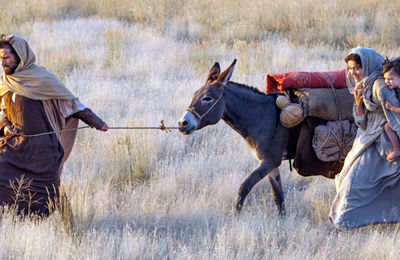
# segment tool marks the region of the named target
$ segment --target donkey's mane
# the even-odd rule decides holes
[[[230,82],[229,87],[239,88],[247,90],[260,95],[267,96],[267,94],[252,86],[247,85],[231,81]]]

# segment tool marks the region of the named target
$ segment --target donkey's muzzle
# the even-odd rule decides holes
[[[178,122],[179,131],[184,134],[188,134],[186,132],[187,125],[188,127],[188,122],[186,120],[182,120]]]
[[[178,123],[179,128],[178,128],[181,133],[186,134],[184,135],[190,134],[194,131],[195,131],[197,124],[196,118],[194,116],[191,112],[186,112],[183,117],[182,117]]]
[[[187,121],[183,120],[184,121],[179,121],[178,124],[179,128],[178,128],[180,132],[186,135],[191,134],[193,132],[194,128],[189,126],[189,123]]]
[[[178,122],[179,130],[186,128],[188,126],[188,122],[185,120],[180,121]]]

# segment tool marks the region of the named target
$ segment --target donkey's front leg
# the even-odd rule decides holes
[[[255,169],[245,181],[241,184],[238,195],[238,199],[236,205],[236,212],[240,212],[244,201],[246,197],[253,187],[262,179],[269,173],[274,169],[278,167],[280,165],[274,165],[270,162],[268,162],[262,161],[260,165]]]

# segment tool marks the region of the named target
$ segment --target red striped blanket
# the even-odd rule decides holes
[[[271,74],[267,74],[266,87],[266,93],[275,93],[284,91],[285,89],[294,88],[294,89],[301,88],[329,88],[330,84],[325,74],[329,75],[329,76],[333,84],[334,88],[346,88],[345,69],[330,71],[320,72],[303,72],[305,71],[292,72]]]

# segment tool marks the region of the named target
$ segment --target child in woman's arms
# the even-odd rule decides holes
[[[397,101],[400,105],[400,57],[390,61],[387,60],[383,65],[383,73],[386,85],[389,89],[393,89],[395,92]],[[393,130],[389,123],[389,118],[386,113],[386,116],[388,121],[385,123],[384,128],[392,144],[393,148],[392,152],[388,153],[387,160],[389,161],[393,161],[400,157],[400,150],[399,133]],[[400,114],[400,106],[396,106],[387,100],[386,100],[384,105],[386,109],[398,114]],[[397,122],[395,120],[391,120],[392,124]]]

